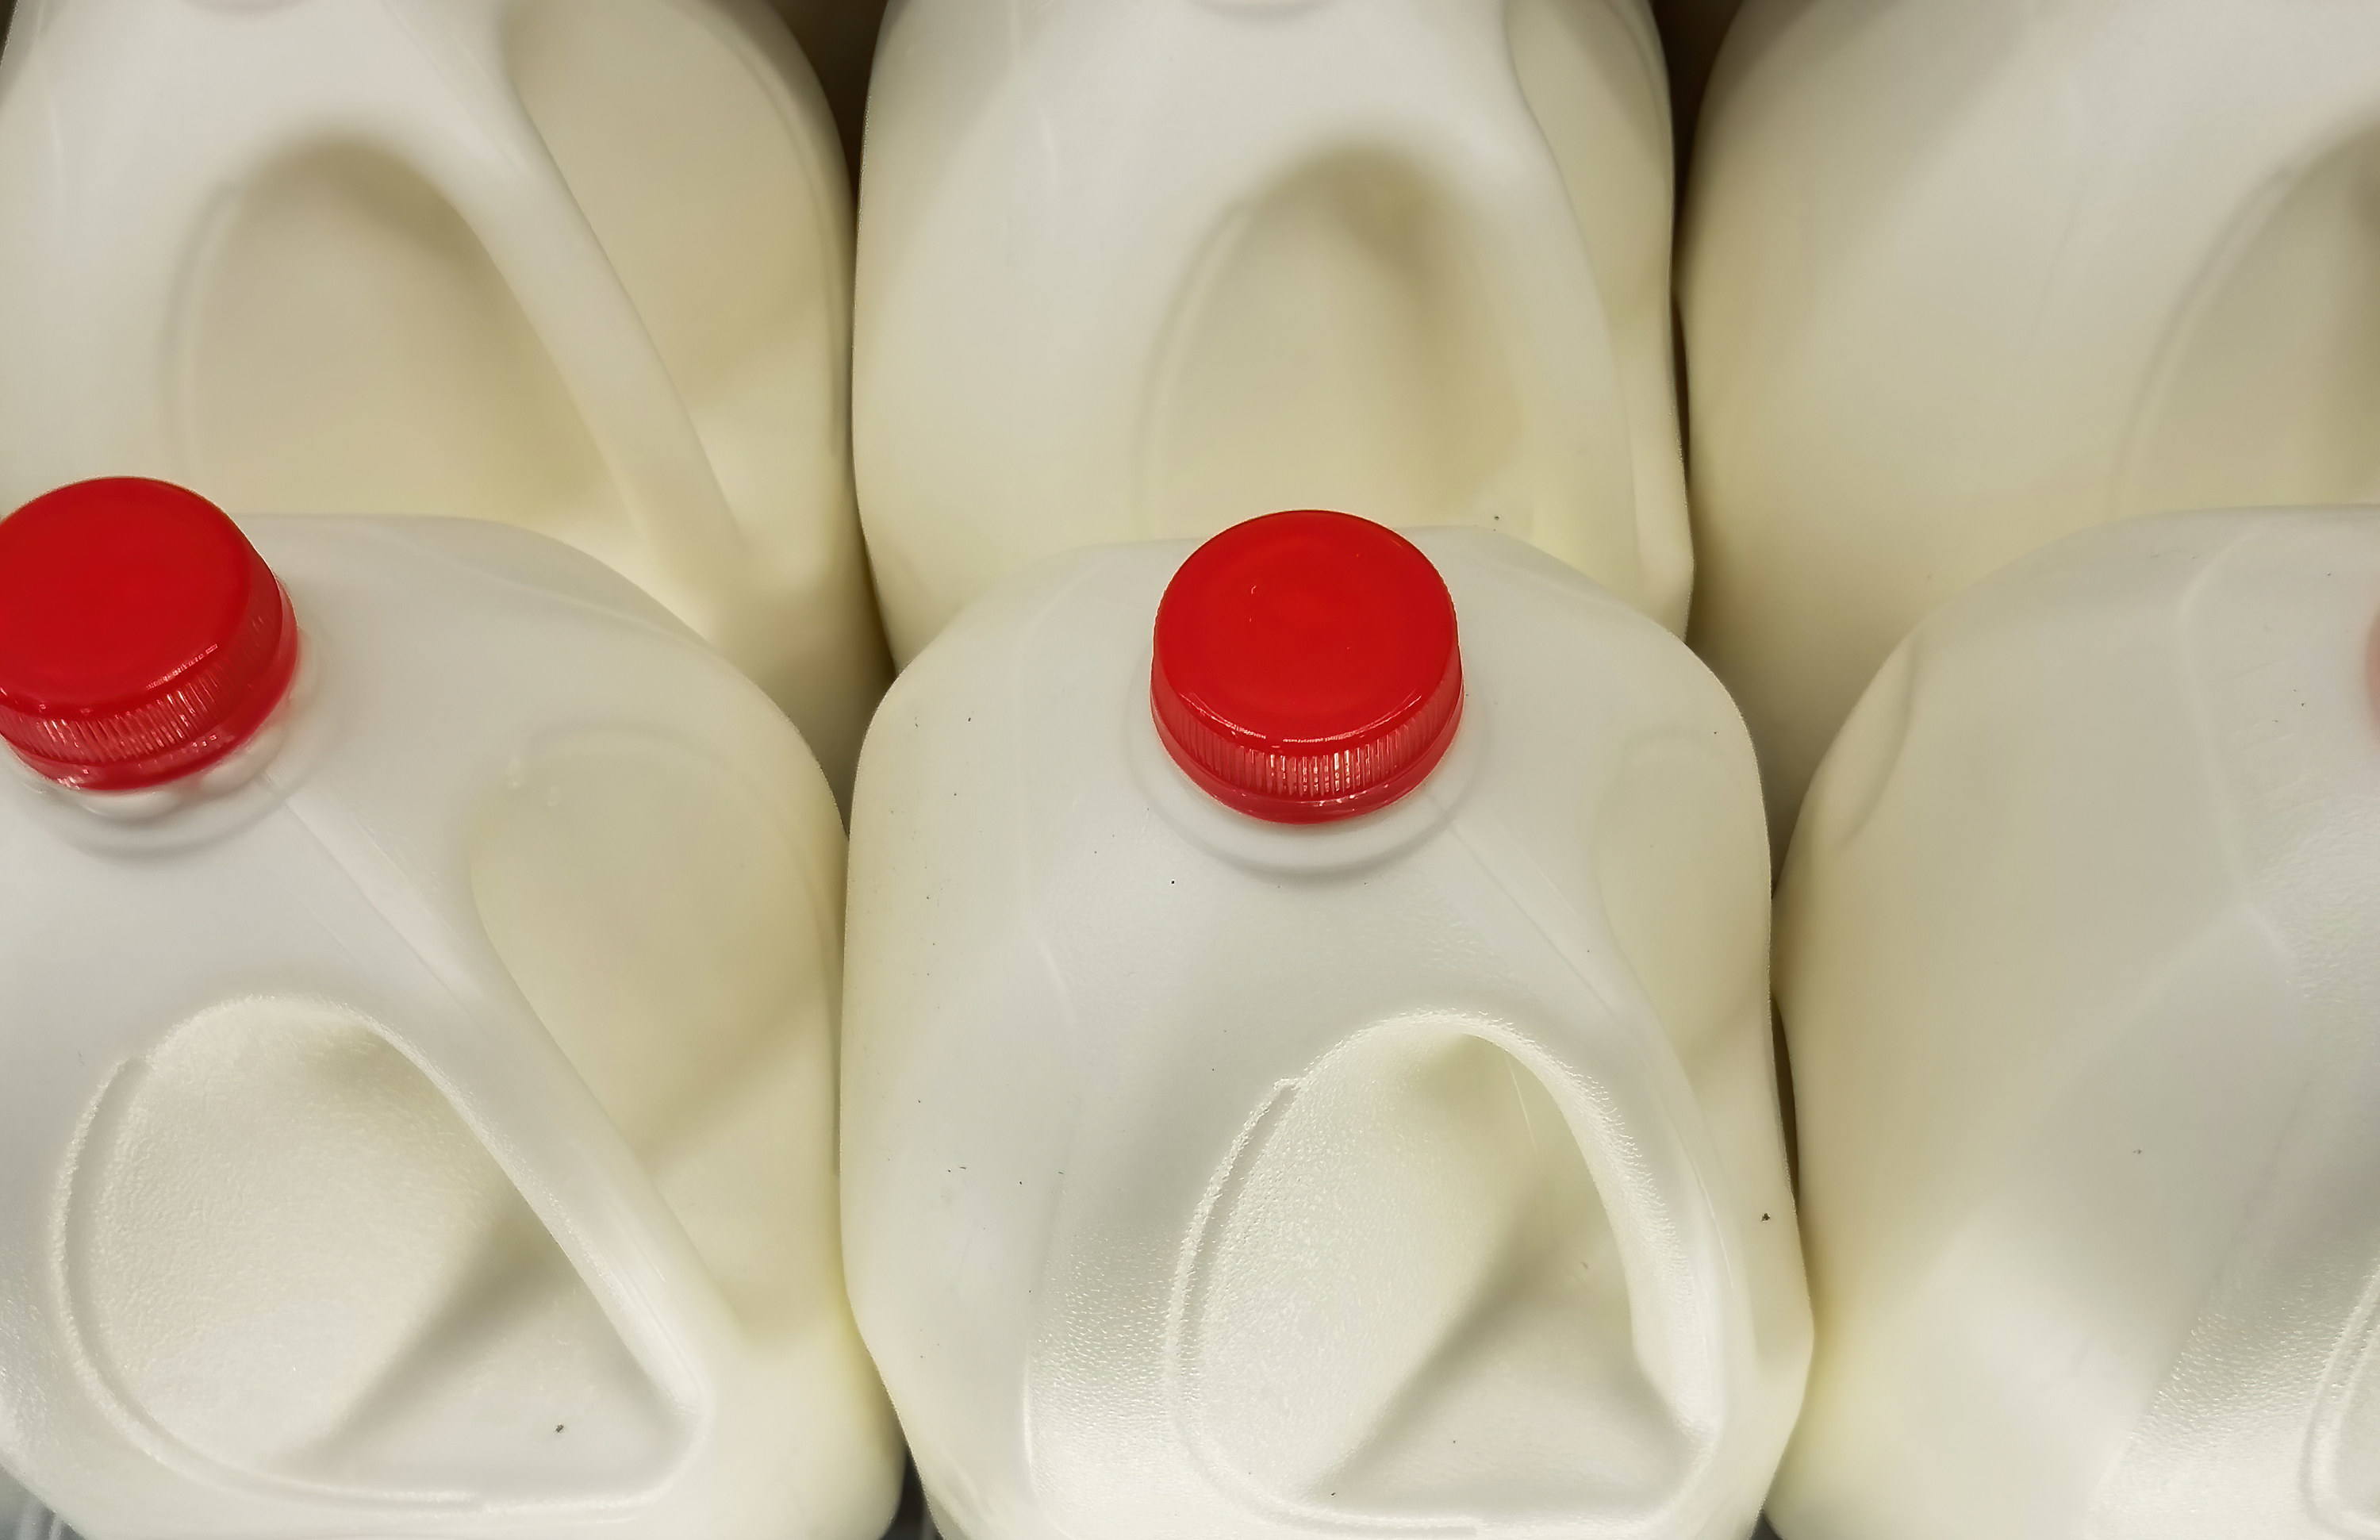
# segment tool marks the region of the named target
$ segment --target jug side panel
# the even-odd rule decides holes
[[[1508,0],[1506,22],[1520,88],[1558,164],[1596,274],[1625,394],[1635,476],[1638,551],[1648,612],[1681,631],[1693,576],[1685,497],[1670,287],[1674,168],[1666,75],[1652,17],[1638,0]]]
[[[2252,1217],[2223,1252],[2223,1279],[2202,1301],[2192,1332],[2100,1494],[2094,1524],[2107,1535],[2260,1534],[2313,1536],[2369,1532],[2369,1498],[2325,1473],[2340,1473],[2332,1400],[2358,1314],[2380,1263],[2380,1221],[2360,1199],[2380,1165],[2380,1140],[2364,1113],[2380,1086],[2369,1026],[2380,980],[2368,940],[2380,892],[2380,745],[2370,692],[2371,636],[2380,602],[2380,529],[2363,510],[2259,515],[2192,614],[2186,637],[2206,739],[2216,756],[2248,902],[2286,972],[2295,1032],[2241,1023],[2247,1051],[2296,1069],[2292,1101],[2247,1128],[2233,1112],[2218,1143],[2229,1158],[2263,1180]],[[2244,1076],[2226,1087],[2235,1100],[2258,1083]]]
[[[1087,50],[1079,40],[1050,46],[1051,34],[1099,26],[1102,8],[894,0],[887,8],[871,79],[854,290],[853,461],[872,576],[895,662],[905,665],[974,597],[1050,540],[1035,539],[1040,521],[1071,517],[1055,492],[1088,472],[1061,450],[1015,452],[1017,394],[1028,402],[1055,389],[1045,354],[1063,342],[1019,294],[1037,291],[1045,267],[1015,219],[1041,192],[1032,169],[1074,170],[1073,157],[1053,162],[1044,153],[1051,140],[1081,147],[1052,117],[1067,98],[1067,65]],[[974,264],[994,249],[1011,252],[988,290]],[[1020,127],[1036,141],[1030,161],[1020,164],[1007,141]],[[1129,25],[1146,11],[1106,6],[1108,22]],[[1087,286],[1069,279],[1066,304],[1084,305]],[[1002,463],[1002,474],[985,479],[966,467]],[[1109,513],[1123,502],[1121,492],[1100,501]]]
[[[1697,580],[1692,640],[1740,700],[1760,751],[1774,847],[1780,858],[1807,782],[1861,690],[1911,624],[1974,575],[2021,552],[2007,526],[2021,518],[2060,534],[2093,517],[2070,511],[2095,484],[2086,446],[2075,446],[2099,359],[2065,363],[2046,380],[2029,352],[2065,341],[2070,321],[2042,341],[2050,275],[2070,261],[2074,220],[2107,199],[2092,117],[2044,108],[2036,75],[2077,25],[1999,6],[1764,6],[1755,1],[1739,19],[1698,144],[1679,277],[1689,378]],[[2010,451],[2028,438],[2052,441],[2047,454]]]
[[[1600,794],[1590,795],[1584,822],[1596,882],[1616,944],[1677,1048],[1711,1133],[1718,1167],[1712,1182],[1739,1236],[1763,1383],[1760,1414],[1773,1418],[1774,1449],[1780,1447],[1809,1366],[1811,1330],[1795,1204],[1789,1178],[1775,1061],[1768,984],[1768,873],[1762,807],[1749,746],[1734,726],[1727,754],[1713,753],[1710,734],[1649,733],[1627,749]]]
[[[926,648],[892,685],[867,740],[854,806],[842,1109],[844,1246],[853,1308],[891,1392],[938,1513],[960,1533],[983,1537],[1041,1534],[1022,1390],[1037,1305],[1046,1297],[1048,1242],[1062,1194],[1103,1175],[1075,1158],[1084,1104],[1123,1096],[1103,1079],[1025,884],[1029,856],[1022,815],[1042,680],[1024,647],[1076,586],[1099,587],[1118,564],[1148,564],[1149,549],[1073,553],[994,589]],[[1140,638],[1062,630],[1053,649],[1075,662],[1127,662]],[[1143,628],[1170,564],[1139,583]],[[1099,746],[1079,732],[1054,747],[1061,761]]]
[[[0,184],[7,188],[10,215],[0,224],[0,329],[12,338],[8,368],[0,369],[0,502],[11,507],[70,480],[110,474],[169,475],[176,471],[168,403],[154,376],[171,328],[172,293],[182,274],[188,224],[216,188],[210,164],[248,134],[253,114],[237,110],[212,115],[206,135],[183,138],[143,154],[127,152],[126,125],[174,112],[201,89],[188,79],[147,91],[167,61],[208,40],[204,18],[191,11],[145,14],[129,26],[119,10],[69,4],[26,6],[10,31],[0,69]],[[99,188],[134,194],[140,236],[127,236],[123,210]]]
[[[1858,1472],[1872,1487],[1861,1505],[1883,1520],[1877,1534],[1925,1523],[1973,1540],[2018,1532],[2057,1536],[2130,1533],[2089,1518],[2099,1490],[2153,1417],[2160,1391],[2236,1246],[2251,1232],[2275,1172],[2274,1155],[2316,1062],[2312,1025],[2291,999],[2284,964],[2252,917],[2237,914],[2194,939],[2119,1019],[2103,1025],[2095,1048],[2041,1093],[1988,1192],[1958,1206],[1958,1226],[1888,1309],[1829,1342],[1838,1400],[1809,1437],[1814,1463],[1840,1487]],[[2209,1539],[2243,1531],[2161,1502],[2168,1524],[2145,1531]]]
[[[1767,1039],[1748,1025],[1767,1018],[1767,872],[1765,828],[1756,818],[1756,783],[1748,764],[1730,763],[1682,733],[1654,731],[1627,745],[1608,783],[1590,789],[1582,823],[1607,917],[1632,970],[1691,1067],[1710,1054],[1715,1067]],[[1762,1047],[1760,1076],[1768,1074]]]
[[[1907,642],[1853,717],[1806,806],[1779,904],[1780,994],[1803,1112],[1804,1224],[1824,1353],[1773,1505],[1782,1522],[1877,1536],[1928,1523],[1946,1535],[2072,1534],[2092,1487],[2149,1402],[2257,1191],[2264,1146],[2304,1073],[2288,987],[2267,933],[2247,915],[2183,661],[2182,624],[2239,531],[2210,518],[2070,541],[1941,612]]]
[[[1805,1114],[1803,1190],[1816,1275],[1839,1245],[1875,1288],[1895,1288],[1904,1248],[1933,1244],[1956,1220],[1951,1200],[1990,1179],[1991,1154],[2028,1115],[2051,1068],[2082,1063],[2105,1026],[2125,1019],[2145,979],[2155,978],[2237,892],[2228,853],[2219,839],[2174,837],[2212,827],[2216,794],[2191,716],[2175,626],[2186,578],[2204,570],[2206,552],[2182,548],[2166,564],[2073,564],[2030,587],[2008,580],[1973,592],[1914,636],[1852,721],[1805,812],[1786,872],[1779,916],[1779,991]],[[2104,786],[2131,788],[2121,817],[2110,817],[2085,799]],[[1956,1104],[1937,1108],[1934,1086],[1958,1086]],[[2090,789],[2077,786],[2075,765],[2090,766]],[[2024,957],[2021,975],[1995,960]]]
[[[1012,72],[1031,56],[1031,45],[1045,30],[1051,6],[1040,4],[989,7],[961,0],[888,0],[871,63],[863,165],[869,196],[858,211],[861,260],[856,330],[865,336],[871,279],[907,264],[925,206],[948,191],[945,178]],[[824,8],[841,0],[777,0]]]

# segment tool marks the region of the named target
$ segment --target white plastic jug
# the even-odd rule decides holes
[[[2061,541],[1946,605],[1906,640],[1860,703],[1815,782],[1788,865],[1779,923],[1779,989],[1799,1098],[1804,1219],[1820,1347],[1803,1419],[1771,1506],[1787,1540],[2328,1540],[2380,1534],[2380,746],[2367,661],[2380,599],[2380,511],[2189,515],[2130,522]]]
[[[2022,553],[2077,529],[2141,512],[2380,497],[2380,233],[2366,201],[2380,167],[2380,9],[2360,5],[2238,0],[1750,0],[1729,37],[1697,142],[1680,278],[1690,378],[1699,583],[1693,639],[1745,709],[1781,834],[1836,727],[1897,640],[1934,604]]]
[[[1044,563],[975,604],[896,683],[868,742],[855,806],[843,1142],[846,1258],[855,1310],[900,1413],[940,1528],[958,1540],[1472,1534],[1738,1540],[1749,1531],[1798,1404],[1809,1331],[1772,1074],[1766,989],[1767,864],[1752,755],[1725,693],[1670,635],[1549,557],[1487,531],[1390,531],[1340,514],[1256,519],[1208,542],[1118,546]]]
[[[203,0],[26,0],[0,70],[0,507],[74,479],[131,470],[199,483],[245,511],[461,515],[522,525],[566,540],[630,576],[727,653],[791,713],[837,787],[845,787],[868,716],[888,676],[852,500],[846,443],[850,197],[833,132],[809,73],[781,24],[755,0],[322,0],[261,5]]]
[[[1570,562],[1675,629],[1682,626],[1691,570],[1672,377],[1669,282],[1672,164],[1660,46],[1644,0],[899,0],[887,16],[870,97],[856,331],[855,444],[868,547],[895,656],[905,662],[973,597],[1031,558],[1090,543],[1211,534],[1257,508],[1355,505],[1398,524],[1473,524],[1517,535]]]
[[[898,1495],[900,1440],[847,1311],[837,1243],[833,1134],[842,835],[827,785],[795,734],[759,692],[632,587],[555,542],[476,521],[306,517],[232,523],[195,496],[152,482],[103,481],[50,495],[0,526],[0,1461],[91,1540],[343,1536],[875,1540]]]

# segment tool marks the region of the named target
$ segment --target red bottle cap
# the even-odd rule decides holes
[[[193,774],[222,759],[254,735],[285,696],[295,672],[298,631],[281,585],[235,524],[214,504],[176,486],[140,479],[107,479],[72,485],[40,497],[0,522],[0,737],[41,774],[66,785],[91,791],[135,791]]]
[[[1460,722],[1463,695],[1455,613],[1446,585],[1428,559],[1406,540],[1377,523],[1335,512],[1300,511],[1269,515],[1229,528],[1200,546],[1174,575],[1157,612],[1151,696],[1160,737],[1177,763],[1210,794],[1241,812],[1279,823],[1315,823],[1351,817],[1390,805],[1419,784],[1443,756]]]

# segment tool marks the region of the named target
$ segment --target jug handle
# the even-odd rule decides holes
[[[1543,388],[1521,390],[1518,399],[1555,404],[1526,415],[1522,432],[1543,446],[1553,468],[1551,485],[1527,489],[1522,533],[1542,548],[1616,588],[1624,581],[1623,598],[1640,608],[1658,597],[1644,592],[1650,581],[1627,398],[1621,380],[1618,345],[1560,168],[1513,78],[1495,96],[1501,122],[1493,132],[1444,133],[1444,126],[1399,118],[1375,123],[1373,131],[1456,209],[1484,280],[1483,291],[1514,358]],[[1626,509],[1624,549],[1574,538],[1597,527],[1572,517],[1580,509],[1606,506]]]
[[[1550,955],[1531,970],[1553,1005],[1541,1018],[1476,1014],[1467,1028],[1531,1067],[1560,1110],[1610,1218],[1628,1288],[1633,1345],[1640,1366],[1695,1445],[1694,1466],[1648,1522],[1647,1535],[1671,1534],[1680,1518],[1722,1498],[1728,1464],[1719,1455],[1737,1432],[1756,1370],[1746,1280],[1706,1178],[1719,1170],[1716,1144],[1687,1071],[1666,1027],[1626,968],[1618,941],[1601,914],[1585,914],[1529,859],[1521,843],[1490,819],[1474,816],[1451,824],[1468,875],[1457,889],[1498,934],[1533,936]]]
[[[578,407],[600,453],[621,488],[632,520],[684,596],[744,587],[748,541],[725,497],[694,421],[639,311],[548,149],[507,73],[502,28],[507,6],[489,6],[466,19],[419,0],[395,0],[387,8],[462,111],[443,128],[394,114],[371,125],[385,149],[410,166],[458,212],[504,278]],[[739,34],[726,41],[743,54],[757,52]]]
[[[427,886],[337,794],[300,784],[255,832],[274,843],[292,882],[320,895],[313,920],[358,961],[334,992],[436,1088],[553,1239],[659,1396],[681,1442],[677,1460],[656,1485],[667,1490],[709,1452],[714,1412],[730,1392],[740,1331],[723,1296],[650,1174],[539,1018],[483,933],[449,916]],[[43,1341],[81,1342],[64,1299],[41,1291],[0,1311],[38,1313],[39,1325],[0,1357],[45,1416],[27,1424],[0,1401],[0,1444],[38,1449],[52,1470],[81,1465],[110,1483],[118,1527],[160,1526],[204,1492],[237,1529],[327,1532],[353,1518],[344,1488],[226,1464],[156,1426],[77,1346],[48,1350]],[[28,1279],[55,1269],[63,1243],[49,1230],[29,1227],[0,1243],[0,1272]],[[123,1062],[74,1055],[75,1073],[87,1077],[91,1106]],[[468,893],[468,874],[458,871],[434,885],[439,893]],[[21,1087],[0,1085],[0,1105],[37,1094],[33,1077]],[[422,1533],[445,1532],[453,1512],[431,1498],[437,1517]]]
[[[420,966],[407,979],[372,979],[380,1008],[371,1013],[383,1037],[439,1089],[553,1238],[636,1361],[647,1370],[682,1428],[698,1429],[719,1399],[739,1333],[730,1307],[652,1177],[542,1023],[482,932],[450,921],[343,801],[302,786],[288,795],[287,812]],[[459,874],[443,887],[468,893],[469,881]]]

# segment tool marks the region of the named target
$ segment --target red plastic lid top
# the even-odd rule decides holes
[[[45,494],[0,522],[0,735],[26,762],[53,781],[90,791],[124,791],[153,786],[203,770],[252,737],[287,692],[298,656],[298,630],[280,583],[228,516],[197,494],[153,479],[111,479],[79,483]]]
[[[1275,822],[1313,824],[1384,807],[1417,786],[1444,755],[1461,718],[1463,692],[1454,608],[1440,575],[1420,550],[1385,527],[1338,512],[1299,511],[1269,515],[1229,528],[1200,546],[1177,572],[1159,606],[1151,701],[1160,738],[1178,764],[1208,793],[1236,810]]]

